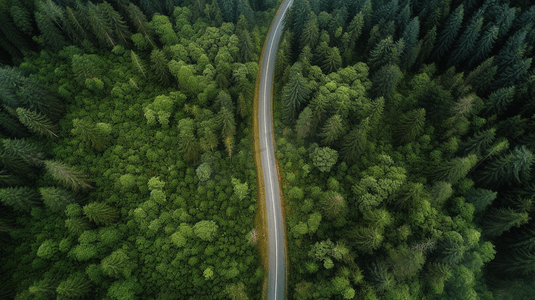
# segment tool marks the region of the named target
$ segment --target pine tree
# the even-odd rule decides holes
[[[46,207],[55,212],[60,212],[64,211],[69,204],[75,203],[75,198],[73,194],[66,190],[60,188],[52,187],[44,187],[39,189],[40,194],[43,201]]]
[[[156,46],[152,38],[149,33],[147,26],[147,19],[143,12],[139,8],[139,7],[132,3],[129,3],[128,7],[125,8],[128,14],[130,21],[134,26],[138,32],[142,34],[145,39],[151,44],[154,49]]]
[[[90,224],[86,218],[74,217],[72,217],[65,220],[65,227],[67,228],[69,232],[76,235],[80,235],[85,231],[89,230],[91,228]]]
[[[109,275],[108,276],[117,278],[125,276],[125,277],[129,277],[131,272],[129,258],[125,252],[121,249],[120,249],[113,252],[108,256],[104,258],[101,262],[101,267],[105,274]]]
[[[168,63],[169,61],[166,56],[164,52],[158,49],[154,49],[152,52],[150,57],[151,63],[150,67],[153,72],[154,77],[155,81],[165,86],[169,85],[171,81],[170,72],[169,73]]]
[[[418,48],[417,46],[420,28],[420,23],[418,17],[415,17],[408,25],[403,33],[402,38],[404,42],[404,46],[403,53],[401,60],[401,67],[406,70],[409,70],[415,62],[418,54]]]
[[[41,298],[45,299],[50,297],[54,295],[55,293],[55,288],[56,284],[52,279],[46,278],[44,279],[33,283],[33,285],[29,287],[29,292],[37,298]]]
[[[24,137],[31,136],[27,129],[16,117],[11,114],[6,113],[0,110],[0,128],[2,131],[2,133],[8,136],[20,137]]]
[[[236,133],[236,124],[235,120],[234,115],[230,109],[226,107],[222,107],[218,115],[218,120],[219,126],[221,129],[221,135],[223,139],[230,138],[233,140]]]
[[[57,138],[58,136],[56,132],[58,127],[50,121],[47,117],[38,113],[34,111],[19,107],[16,110],[20,122],[26,126],[30,130],[41,135],[52,138]]]
[[[531,166],[533,162],[533,154],[524,146],[516,146],[512,153],[502,156],[490,163],[486,167],[478,178],[481,182],[487,186],[496,185],[500,185],[504,183],[511,184],[515,182],[521,183],[529,177]]]
[[[60,283],[59,284],[56,289],[56,293],[58,294],[58,297],[63,297],[71,299],[76,298],[82,298],[86,296],[91,290],[91,282],[84,274],[80,273],[76,273],[71,275],[65,280]]]
[[[500,88],[513,86],[523,81],[527,75],[529,69],[531,68],[532,58],[525,59],[519,60],[513,64],[506,67],[502,72],[498,72],[498,75],[494,84],[494,88]]]
[[[439,247],[441,255],[439,261],[448,265],[454,265],[460,262],[463,258],[466,252],[467,248],[465,244],[462,235],[455,231],[451,231],[444,234],[444,240],[441,242]]]
[[[211,120],[201,122],[201,125],[198,131],[200,137],[199,144],[203,152],[212,151],[217,148],[218,144],[218,138],[216,134],[217,124],[217,120],[213,119],[209,119]]]
[[[119,217],[119,211],[116,209],[104,203],[98,202],[95,202],[88,204],[83,207],[84,213],[87,218],[92,221],[98,225],[109,225],[117,221]]]
[[[373,96],[377,98],[382,97],[389,98],[393,96],[397,85],[402,78],[403,75],[398,65],[385,65],[380,69],[378,70],[372,78],[372,82],[373,84],[370,92]]]
[[[494,57],[490,57],[490,58],[486,60],[482,63],[474,70],[470,72],[466,80],[465,79],[465,84],[472,86],[475,92],[479,95],[483,94],[490,88],[495,76],[497,72],[497,66],[493,66]]]
[[[358,227],[358,228],[352,231],[351,236],[355,243],[355,247],[359,250],[365,253],[369,254],[373,253],[373,251],[378,249],[382,242],[384,238],[379,228],[362,227]]]
[[[419,135],[423,132],[424,128],[426,111],[422,107],[408,112],[400,118],[402,119],[397,127],[396,132],[400,142],[404,144],[412,141]]]
[[[527,30],[521,29],[513,35],[509,37],[506,43],[502,48],[499,53],[494,62],[498,67],[498,75],[499,75],[506,71],[507,68],[516,64],[521,60],[525,53],[525,41],[527,34]]]
[[[514,226],[518,227],[523,224],[527,223],[530,218],[527,212],[520,213],[510,208],[493,208],[488,211],[485,215],[486,216],[483,222],[482,227],[484,235],[490,237],[495,237],[499,236],[503,233],[510,230]]]
[[[114,37],[112,26],[109,21],[102,7],[103,6],[93,4],[92,2],[88,2],[87,5],[87,12],[86,10],[88,20],[94,35],[96,36],[101,44],[113,48],[117,43],[115,36]]]
[[[101,77],[103,73],[106,66],[105,62],[97,55],[93,54],[89,55],[86,54],[82,55],[72,55],[72,70],[76,79],[79,83],[83,85],[87,78],[96,78]]]
[[[283,87],[282,92],[282,113],[283,119],[287,123],[292,123],[297,117],[301,110],[301,106],[305,104],[309,97],[311,92],[307,82],[305,78],[301,74],[299,70],[292,68],[291,73],[292,74],[289,79],[289,82]]]
[[[465,177],[468,173],[475,165],[477,162],[477,156],[472,154],[465,157],[459,157],[452,159],[436,169],[434,177],[436,181],[445,181],[454,184]]]
[[[515,86],[510,86],[512,87],[498,89],[490,95],[485,108],[488,115],[496,114],[499,115],[503,114],[514,100],[515,92],[516,91]]]
[[[458,39],[450,56],[448,64],[458,66],[466,60],[472,53],[476,47],[476,43],[479,37],[480,31],[483,25],[482,9],[473,16],[470,21],[467,27]]]
[[[489,27],[477,44],[477,46],[468,64],[469,68],[471,68],[485,59],[486,59],[491,52],[496,41],[498,36],[499,29],[496,25],[491,27]]]
[[[423,64],[431,54],[433,50],[437,35],[437,27],[435,26],[430,30],[429,30],[422,40],[420,41],[422,41],[415,64],[417,66],[419,66]]]
[[[312,50],[316,47],[319,37],[319,32],[318,21],[316,16],[312,11],[308,16],[303,28],[302,33],[299,37],[300,45],[301,50],[308,45]]]
[[[224,21],[227,22],[234,22],[235,20],[235,13],[234,9],[236,6],[236,1],[232,0],[219,0],[219,5],[223,13]]]
[[[435,294],[442,294],[444,290],[444,283],[448,281],[453,275],[451,267],[445,264],[437,263],[430,263],[427,268],[429,269],[426,273],[425,279],[430,286],[432,290]]]
[[[43,154],[35,145],[28,141],[23,139],[3,139],[2,141],[3,149],[2,153],[4,153],[8,156],[16,159],[21,160],[26,164],[32,166],[41,166],[44,158]]]
[[[10,13],[13,20],[16,26],[23,32],[28,35],[32,35],[33,29],[32,23],[32,19],[28,10],[20,2],[16,1],[12,1],[12,4],[10,8]]]
[[[496,129],[492,128],[485,131],[476,133],[473,138],[470,138],[464,143],[462,145],[466,154],[475,154],[481,156],[491,145],[495,141]]]
[[[497,192],[492,192],[494,191],[478,188],[476,189],[470,189],[464,196],[466,200],[474,205],[475,211],[476,213],[484,211],[497,197]]]
[[[58,28],[56,26],[49,16],[45,14],[39,12],[35,12],[35,19],[38,27],[41,33],[45,43],[54,50],[57,51],[61,50],[64,47],[68,45],[68,44],[64,36],[62,31]]]
[[[33,206],[37,205],[39,197],[37,193],[32,189],[28,187],[17,187],[15,188],[12,187],[8,188],[4,188],[0,189],[0,201],[4,204],[10,206],[17,211],[30,211]]]
[[[109,24],[111,30],[112,30],[114,38],[116,38],[119,44],[126,47],[130,44],[130,38],[131,34],[126,23],[123,19],[121,15],[116,11],[114,9],[108,2],[104,1],[103,3],[98,3],[98,8],[101,12],[102,15],[105,19],[107,24]]]
[[[372,283],[375,288],[378,292],[382,293],[393,288],[395,284],[395,280],[393,275],[388,270],[388,266],[384,261],[379,261],[373,263],[370,269],[370,275]]]
[[[67,19],[66,25],[66,29],[70,36],[72,40],[76,42],[81,43],[85,40],[89,40],[91,39],[88,31],[90,27],[87,23],[87,17],[82,14],[79,10],[74,10],[70,7],[68,5],[65,9],[66,21]]]
[[[370,73],[374,73],[379,70],[386,65],[398,64],[404,48],[404,43],[394,43],[392,36],[388,36],[388,37],[380,41],[373,49],[370,53],[370,57],[368,61],[368,65],[370,66]]]
[[[332,146],[340,137],[344,135],[345,131],[345,127],[343,123],[342,117],[339,115],[334,115],[326,121],[319,136],[323,137],[322,142],[328,146]]]
[[[86,190],[92,188],[90,184],[90,180],[82,173],[64,163],[57,161],[50,160],[46,160],[44,163],[47,171],[53,178],[61,183],[65,186],[70,188],[76,191],[79,190]]]
[[[140,58],[136,55],[134,51],[130,51],[131,53],[131,58],[134,69],[138,70],[146,79],[147,77],[147,75],[146,75],[144,70],[143,63]]]
[[[360,124],[344,137],[344,141],[342,145],[342,151],[341,149],[343,159],[348,162],[355,162],[359,156],[363,153],[367,144],[367,134],[369,119],[367,118],[360,122]]]
[[[463,19],[464,13],[464,8],[462,3],[449,17],[444,27],[441,32],[435,48],[434,56],[438,59],[441,59],[450,49],[457,36],[458,32],[461,27]]]
[[[357,46],[357,42],[363,31],[364,25],[364,12],[360,11],[353,19],[350,23],[347,29],[347,31],[349,34],[349,49],[353,49]]]
[[[102,126],[101,128],[96,124],[92,124],[85,120],[77,119],[73,119],[73,128],[71,131],[72,134],[79,136],[91,147],[98,151],[103,151],[107,149],[109,142],[109,135]]]
[[[341,216],[345,213],[346,203],[344,197],[338,193],[331,191],[327,191],[322,197],[320,201],[320,206],[322,210],[322,215],[331,220]]]
[[[239,52],[242,63],[246,63],[252,61],[253,61],[254,55],[253,43],[250,35],[248,30],[244,30],[238,35],[239,43]]]
[[[23,78],[17,92],[20,103],[25,107],[43,114],[52,119],[57,119],[61,116],[62,110],[61,104],[58,98],[54,96],[46,86],[38,80],[30,78]]]
[[[313,114],[311,109],[308,105],[300,114],[298,119],[296,123],[296,132],[298,137],[303,139],[307,137],[313,131],[314,125],[314,121]]]
[[[199,146],[196,138],[194,135],[194,121],[188,118],[186,119],[181,119],[178,124],[179,138],[180,143],[178,148],[183,155],[185,160],[192,160],[198,157],[199,153]]]
[[[342,58],[340,54],[339,49],[336,47],[329,48],[325,51],[321,67],[324,73],[327,74],[334,72],[336,72],[342,65]]]

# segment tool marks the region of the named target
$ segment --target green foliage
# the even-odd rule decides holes
[[[108,256],[104,258],[101,262],[101,267],[104,273],[109,276],[118,278],[123,276],[127,278],[130,277],[133,267],[127,254],[121,249],[120,249],[113,252]]]
[[[64,281],[60,282],[56,289],[56,293],[61,297],[78,299],[76,298],[82,298],[90,292],[91,288],[91,283],[85,276],[80,273],[76,273],[71,275],[66,279]]]
[[[197,177],[198,177],[200,181],[206,181],[211,178],[210,177],[212,173],[212,170],[209,164],[207,163],[202,163],[196,170]]]
[[[337,151],[327,147],[321,148],[315,148],[313,152],[310,154],[310,158],[315,166],[322,172],[330,172],[332,167],[336,164],[338,157],[338,153]]]
[[[173,108],[174,104],[173,100],[169,96],[161,95],[156,97],[153,103],[146,106],[145,105],[144,112],[148,125],[152,125],[156,124],[156,120],[165,128],[169,128],[169,119],[173,112]]]
[[[435,179],[438,181],[445,181],[454,184],[466,176],[470,170],[474,167],[477,162],[477,158],[474,154],[464,157],[458,157],[451,160],[447,162],[443,165],[436,169],[435,174]]]
[[[114,208],[104,203],[98,202],[94,202],[84,206],[83,209],[85,215],[88,219],[92,221],[98,225],[108,225],[115,222],[119,217],[119,212]]]
[[[397,134],[401,143],[407,143],[412,141],[419,135],[423,132],[424,128],[426,111],[422,108],[407,112],[401,119],[400,123],[397,127]]]
[[[12,187],[8,188],[4,188],[0,189],[0,201],[4,204],[10,206],[17,211],[24,211],[29,212],[32,208],[38,204],[38,195],[36,191],[29,187]]]
[[[104,151],[108,146],[110,142],[110,132],[106,131],[107,125],[103,123],[93,124],[85,120],[73,119],[73,128],[71,131],[72,134],[79,136],[91,147],[98,151]]]
[[[231,182],[234,188],[234,191],[239,200],[242,200],[246,198],[248,194],[249,190],[247,182],[242,183],[241,184],[239,180],[233,177],[231,178]]]
[[[514,226],[518,227],[523,224],[527,223],[530,218],[527,212],[518,212],[511,208],[501,208],[499,209],[492,209],[486,214],[486,218],[482,225],[483,232],[486,236],[493,237],[499,236],[505,232],[509,230]]]
[[[90,225],[88,221],[86,219],[77,217],[72,217],[65,220],[65,227],[72,233],[78,235],[82,234],[85,231],[90,229]]]
[[[346,203],[344,197],[338,193],[333,191],[327,191],[322,197],[319,204],[322,211],[322,215],[329,219],[333,219],[341,216],[344,214],[346,207]]]
[[[75,203],[75,198],[73,194],[66,190],[60,188],[52,187],[44,187],[39,189],[44,205],[53,211],[57,212],[61,212],[65,210],[69,204]]]
[[[17,107],[16,111],[19,121],[23,124],[30,130],[46,137],[53,138],[57,138],[57,126],[50,121],[47,117],[37,112],[20,107]]]
[[[514,182],[521,182],[529,178],[529,172],[533,159],[533,153],[524,146],[521,147],[517,147],[509,154],[503,155],[487,165],[485,169],[478,178],[481,182],[488,186],[493,184],[498,185],[505,183],[511,184]]]
[[[375,97],[382,97],[389,98],[393,96],[395,90],[397,85],[402,77],[402,73],[397,65],[393,64],[388,64],[381,67],[375,74],[372,78],[373,85],[371,91],[372,95]]]
[[[44,161],[45,167],[47,171],[54,179],[58,181],[66,187],[70,188],[75,191],[82,190],[86,190],[92,188],[90,181],[84,174],[71,167],[64,163],[57,161],[49,160]]]
[[[290,71],[291,74],[288,83],[287,82],[283,88],[282,95],[282,106],[283,120],[288,123],[292,123],[296,119],[300,112],[303,105],[307,102],[310,95],[311,91],[306,80],[301,73],[297,66],[293,66]]]
[[[204,220],[196,223],[193,227],[194,232],[196,236],[202,240],[207,241],[212,241],[214,238],[219,227],[214,221],[210,221]]]
[[[44,259],[52,259],[58,251],[58,248],[57,243],[50,239],[48,239],[43,242],[40,246],[37,251],[37,256]]]

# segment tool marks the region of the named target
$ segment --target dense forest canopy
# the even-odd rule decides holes
[[[0,299],[260,299],[265,273],[256,248],[258,237],[253,221],[256,211],[256,175],[250,137],[252,104],[261,46],[276,8],[275,1],[216,0],[174,1],[103,1],[1,0],[0,5],[2,24],[0,32],[0,235],[2,242],[0,250]]]
[[[286,20],[276,64],[275,116],[278,156],[286,204],[288,246],[290,259],[288,292],[291,299],[531,299],[535,288],[532,277],[535,272],[533,174],[534,130],[534,91],[533,52],[535,44],[535,8],[530,1],[484,0],[435,0],[429,1],[377,0],[327,1],[317,0],[295,0]]]

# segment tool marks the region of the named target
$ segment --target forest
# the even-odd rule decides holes
[[[261,48],[276,9],[274,0],[114,1],[1,0],[0,5],[0,140],[0,299],[260,299],[265,272],[256,246],[259,234],[254,227],[257,198],[256,174],[250,133],[253,96]]]
[[[289,261],[288,299],[532,299],[534,291],[535,243],[533,164],[535,147],[535,79],[532,60],[535,43],[535,7],[528,1],[488,0],[438,0],[422,1],[388,0],[295,0],[286,20],[275,69],[275,119],[277,154],[285,200]]]

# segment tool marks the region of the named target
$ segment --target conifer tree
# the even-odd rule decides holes
[[[498,36],[499,28],[496,26],[491,26],[487,30],[478,42],[475,51],[470,59],[468,65],[470,69],[485,59],[486,59],[491,52],[496,41]]]
[[[65,226],[69,232],[76,235],[80,235],[85,231],[89,230],[91,228],[90,224],[86,218],[74,217],[72,217],[65,220]]]
[[[370,66],[370,73],[373,73],[379,70],[386,65],[398,64],[404,48],[404,43],[394,43],[392,36],[388,36],[388,37],[380,41],[373,49],[370,53],[370,57],[368,61],[368,65]]]
[[[20,107],[19,106],[16,110],[19,120],[23,124],[30,130],[41,135],[52,138],[57,138],[58,136],[56,132],[58,127],[50,121],[47,117],[37,112]]]
[[[84,54],[85,55],[72,55],[72,70],[76,79],[77,79],[80,84],[84,84],[87,78],[97,78],[102,76],[105,65],[104,61],[97,55],[93,54],[88,55]]]
[[[81,43],[85,40],[92,40],[88,31],[90,27],[87,23],[87,17],[83,15],[82,11],[74,10],[70,7],[68,5],[65,9],[66,23],[66,29],[70,36],[72,40],[76,42]]]
[[[104,258],[101,262],[101,267],[105,274],[109,275],[108,276],[117,278],[125,276],[129,278],[131,270],[129,258],[125,252],[121,249],[120,249],[113,252],[108,256]]]
[[[110,23],[101,6],[93,4],[92,2],[88,2],[87,5],[87,11],[86,11],[90,26],[94,34],[102,45],[105,45],[111,48],[113,48],[117,43],[116,39],[113,33],[112,25]]]
[[[451,267],[445,264],[439,263],[430,263],[427,268],[427,270],[425,278],[427,282],[430,286],[432,290],[435,294],[442,294],[444,290],[444,286],[448,279],[453,275]]]
[[[292,68],[290,72],[292,74],[289,79],[289,82],[283,87],[282,92],[282,112],[283,120],[287,123],[292,123],[297,117],[301,110],[302,105],[304,105],[308,99],[311,91],[306,80],[301,73],[297,68]]]
[[[495,141],[496,129],[492,128],[481,132],[477,132],[474,136],[470,138],[464,143],[462,145],[466,154],[475,154],[481,156],[491,145]]]
[[[64,211],[69,204],[75,203],[75,196],[66,190],[60,188],[52,187],[43,187],[39,189],[44,205],[51,210],[56,212],[60,212]]]
[[[407,143],[412,141],[419,135],[423,132],[424,128],[426,111],[422,107],[408,112],[402,116],[400,123],[397,127],[396,133],[400,142],[403,143]]]
[[[458,66],[468,58],[476,48],[476,43],[479,37],[480,31],[483,25],[483,17],[481,17],[482,12],[480,9],[480,13],[476,13],[471,19],[466,29],[461,35],[457,41],[450,56],[448,64]]]
[[[169,73],[168,63],[169,61],[166,56],[164,52],[158,49],[154,49],[152,52],[150,57],[151,63],[150,67],[153,72],[154,77],[156,82],[160,83],[165,86],[169,85],[171,81],[170,72]]]
[[[324,73],[327,74],[337,71],[342,65],[342,58],[340,54],[339,49],[336,47],[327,47],[324,53],[323,54],[323,58],[322,62],[321,67]]]
[[[497,192],[492,192],[494,191],[478,188],[476,189],[472,189],[468,191],[465,195],[466,200],[474,205],[475,211],[476,213],[484,211],[497,197]]]
[[[344,214],[346,207],[346,203],[344,197],[338,193],[333,191],[328,191],[321,197],[320,202],[320,206],[322,210],[322,215],[331,220],[336,218]]]
[[[475,165],[477,162],[477,156],[473,154],[463,157],[457,157],[448,161],[441,166],[436,169],[434,177],[436,181],[445,181],[454,184],[465,177],[468,173]]]
[[[437,27],[435,26],[430,30],[429,30],[421,41],[422,41],[415,64],[417,66],[419,66],[423,64],[431,54],[434,48],[435,40],[436,42],[437,31]]]
[[[130,21],[134,26],[138,32],[142,34],[145,40],[151,44],[154,49],[156,46],[154,43],[152,38],[149,33],[149,29],[147,27],[147,19],[143,12],[139,8],[139,7],[132,3],[128,3],[130,4],[125,9],[128,14]]]
[[[33,283],[33,285],[29,287],[29,292],[37,298],[47,298],[52,296],[55,294],[55,290],[56,284],[52,279],[46,278],[44,279]]]
[[[364,12],[361,10],[353,19],[350,23],[347,29],[347,31],[349,34],[349,48],[354,50],[355,46],[356,48],[357,42],[363,31],[364,25]]]
[[[311,109],[308,105],[299,115],[299,117],[296,123],[296,132],[298,137],[303,139],[307,137],[313,130],[314,126],[314,121],[313,114]]]
[[[53,178],[61,183],[66,187],[70,188],[76,191],[79,190],[86,190],[92,188],[90,181],[84,174],[69,166],[61,162],[52,160],[44,160],[45,167],[47,171]]]
[[[88,219],[92,221],[98,225],[109,225],[115,222],[119,218],[119,214],[118,210],[104,203],[98,202],[94,202],[84,206],[83,209],[85,215]]]
[[[178,148],[183,155],[185,160],[192,160],[198,157],[199,153],[199,146],[196,138],[194,135],[194,121],[189,118],[181,119],[178,124],[179,138],[180,143]]]
[[[462,235],[455,231],[451,231],[444,234],[444,240],[440,244],[439,248],[441,253],[440,262],[444,263],[448,265],[454,265],[460,262],[463,258],[466,252],[467,248],[465,244]]]
[[[70,132],[81,137],[87,144],[93,148],[98,151],[104,151],[108,147],[109,141],[109,133],[105,131],[104,125],[100,126],[97,124],[92,124],[85,120],[77,119],[73,119],[73,128]]]
[[[373,253],[374,250],[378,249],[382,242],[384,238],[379,228],[363,227],[359,227],[352,231],[351,236],[355,243],[355,247],[359,250],[365,253],[369,254]]]
[[[523,81],[527,75],[529,69],[531,68],[532,58],[528,58],[526,59],[522,59],[517,61],[513,64],[506,67],[502,72],[498,72],[496,80],[494,86],[496,88],[508,87],[513,86]]]
[[[318,21],[316,16],[312,11],[308,16],[303,28],[302,33],[299,37],[300,45],[301,50],[308,45],[312,50],[316,47],[319,37],[319,32]]]
[[[525,40],[527,35],[527,31],[525,29],[521,29],[513,35],[509,37],[506,43],[502,48],[499,53],[494,62],[498,69],[498,75],[506,71],[507,68],[516,64],[521,60],[525,53]]]
[[[213,151],[217,148],[218,144],[218,138],[216,134],[217,126],[217,120],[214,118],[206,121],[202,121],[199,130],[198,128],[198,133],[200,137],[199,144],[203,152],[209,151]]]
[[[27,8],[18,1],[12,1],[10,9],[10,14],[16,26],[23,32],[28,35],[32,35],[33,28],[32,23],[32,19]]]
[[[527,223],[530,218],[527,212],[518,212],[511,208],[493,208],[487,212],[484,220],[482,226],[484,236],[495,237],[499,236],[503,233],[510,230],[514,226],[518,227],[523,224]]]
[[[17,91],[17,95],[21,104],[29,109],[34,110],[45,115],[50,118],[57,119],[61,116],[62,109],[61,105],[57,97],[53,96],[48,88],[38,80],[30,78],[23,78]]]
[[[331,147],[345,132],[345,127],[343,123],[342,117],[339,115],[334,115],[326,121],[319,136],[323,137],[323,143]]]
[[[58,51],[64,47],[68,45],[68,44],[61,30],[55,26],[54,22],[50,18],[50,17],[45,14],[39,12],[35,12],[35,19],[38,27],[41,33],[46,44],[54,50]]]
[[[500,157],[487,165],[478,178],[481,182],[487,186],[496,185],[500,185],[504,183],[511,184],[515,182],[520,183],[529,178],[530,171],[533,160],[533,154],[524,146],[517,146],[511,153]]]
[[[372,82],[373,84],[370,92],[373,96],[378,98],[381,97],[389,98],[393,96],[397,85],[402,78],[403,75],[398,65],[385,65],[380,69],[378,70],[372,78]]]
[[[464,8],[462,4],[452,13],[451,13],[445,25],[440,34],[435,47],[434,55],[437,59],[441,59],[450,49],[457,36],[458,32],[461,27],[463,19],[464,13]]]
[[[10,206],[17,211],[22,211],[29,212],[33,206],[37,205],[38,201],[38,194],[32,189],[28,187],[12,187],[8,188],[4,188],[0,189],[0,201],[4,204]]]
[[[146,79],[147,77],[147,76],[144,70],[145,69],[143,65],[143,63],[140,58],[136,55],[134,51],[131,51],[131,58],[134,69],[138,70]]]
[[[77,299],[85,297],[91,290],[91,282],[84,274],[80,273],[76,273],[71,275],[64,281],[60,282],[56,289],[56,293],[58,294],[58,297],[63,297],[71,299]]]
[[[402,37],[404,43],[404,47],[402,57],[400,62],[403,69],[408,70],[414,63],[418,54],[416,45],[417,46],[420,28],[420,23],[418,17],[415,17],[408,25],[404,31]]]
[[[114,37],[121,46],[127,47],[130,43],[130,38],[131,34],[126,23],[121,16],[108,2],[104,1],[103,3],[99,3],[98,8],[101,12],[105,19],[107,24],[109,24],[110,28],[112,31]]]
[[[18,119],[16,115],[6,113],[0,110],[0,128],[3,134],[10,136],[19,137],[26,137],[30,135],[27,129]]]
[[[41,166],[44,157],[41,151],[35,145],[28,141],[24,139],[2,139],[3,151],[0,153],[4,153],[8,156],[16,159],[21,160],[26,164],[33,166]]]
[[[223,13],[224,21],[227,22],[234,22],[235,20],[235,14],[236,14],[234,9],[236,6],[236,1],[232,0],[219,0],[219,5]]]
[[[490,88],[495,76],[497,72],[497,66],[493,65],[494,57],[490,57],[490,58],[481,63],[477,68],[470,72],[468,76],[465,81],[466,85],[471,85],[476,93],[480,95],[484,94]]]
[[[512,87],[498,89],[490,95],[485,108],[488,115],[496,114],[499,115],[503,114],[507,109],[509,105],[513,102],[515,93],[516,90],[514,86],[510,86]]]
[[[378,292],[382,293],[394,287],[395,283],[394,276],[389,271],[388,265],[382,261],[378,261],[373,263],[370,269],[370,274],[373,285]]]
[[[244,30],[238,34],[238,38],[240,42],[239,45],[239,50],[240,56],[242,63],[246,63],[252,61],[254,56],[253,42],[252,41],[250,34],[248,30]]]
[[[361,153],[362,154],[366,146],[367,142],[367,134],[369,119],[367,118],[360,122],[360,124],[344,137],[344,141],[342,145],[342,155],[344,160],[348,162],[355,162]]]

